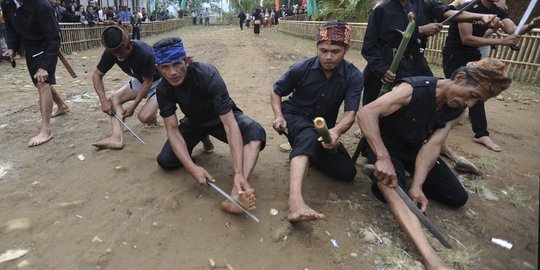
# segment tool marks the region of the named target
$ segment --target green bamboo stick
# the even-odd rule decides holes
[[[413,32],[416,27],[416,24],[414,20],[414,14],[410,11],[408,15],[409,22],[406,29],[403,33],[403,37],[401,41],[395,56],[392,62],[389,70],[395,74],[402,58],[405,50],[408,44]],[[380,91],[379,96],[381,96],[389,91],[390,85],[385,83],[382,87]]]
[[[324,143],[329,144],[332,142],[332,141],[325,119],[321,117],[318,117],[313,120],[314,126],[316,130],[322,138]],[[333,153],[337,153],[337,147],[335,147],[329,150]]]
[[[327,144],[331,143],[332,139],[331,138],[326,124],[325,119],[321,117],[318,117],[313,120],[313,121],[315,128],[319,134],[323,139],[324,143],[328,143]]]

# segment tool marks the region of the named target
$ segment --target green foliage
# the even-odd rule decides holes
[[[366,22],[369,16],[371,10],[374,5],[374,0],[319,0],[319,4],[320,14],[315,15],[313,20],[329,20],[334,19],[343,20],[349,22]]]
[[[240,11],[249,12],[253,11],[255,8],[255,4],[253,0],[233,0],[231,1],[230,2],[230,6],[231,10],[234,10],[234,13],[240,13]]]

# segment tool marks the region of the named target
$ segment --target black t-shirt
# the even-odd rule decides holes
[[[408,83],[413,86],[413,93],[410,101],[408,105],[403,107],[391,114],[380,119],[380,125],[381,135],[386,144],[394,146],[396,142],[404,147],[416,149],[420,148],[425,140],[428,139],[435,130],[445,127],[446,123],[460,116],[463,112],[465,108],[450,108],[445,104],[440,109],[436,110],[436,87],[438,78],[434,77],[412,77],[401,79],[400,81]]]
[[[142,41],[132,40],[133,48],[131,54],[123,61],[119,61],[116,56],[107,50],[104,51],[96,68],[103,73],[106,73],[116,64],[127,74],[139,80],[139,82],[143,83],[143,77],[152,77],[154,82],[161,77],[155,66],[154,56],[152,48],[149,45]]]
[[[466,46],[462,42],[458,26],[458,22],[452,22],[449,28],[447,37],[443,51],[449,52],[460,53],[475,54],[479,54],[477,47]],[[474,13],[489,14],[494,14],[498,16],[502,20],[503,20],[509,17],[507,12],[503,9],[499,7],[494,4],[488,8],[483,5],[481,1],[469,8],[468,12]],[[488,28],[481,20],[477,20],[472,22],[473,30],[473,35],[477,37],[483,37]],[[466,5],[467,3],[463,4]]]
[[[184,80],[180,86],[171,86],[164,78],[157,88],[157,100],[159,105],[160,115],[165,118],[174,115],[178,104],[185,117],[182,121],[188,124],[207,127],[216,125],[220,123],[219,116],[227,114],[230,111],[237,112],[241,112],[230,97],[224,81],[214,65],[197,62],[191,62],[188,68],[186,76]]]

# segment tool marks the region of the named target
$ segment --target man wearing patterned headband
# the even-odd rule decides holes
[[[352,181],[356,174],[355,164],[340,141],[340,137],[352,126],[356,112],[359,107],[360,98],[363,86],[363,74],[350,62],[343,59],[350,46],[351,27],[343,21],[329,21],[321,26],[317,39],[317,56],[306,59],[295,64],[275,83],[271,95],[271,103],[274,114],[273,128],[280,134],[285,133],[292,148],[290,155],[290,192],[288,204],[289,208],[288,220],[294,222],[325,219],[324,215],[310,208],[304,201],[301,190],[303,181],[309,166],[313,166],[332,177],[342,181]],[[332,141],[327,144],[321,141],[318,134],[313,125],[313,120],[317,117],[323,117],[326,121]],[[337,122],[338,111],[342,103],[344,103],[344,112],[341,120]],[[282,102],[282,97],[291,95],[288,99]]]
[[[102,107],[102,111],[110,117],[112,128],[112,132],[111,136],[91,145],[101,149],[114,149],[118,150],[124,148],[123,135],[123,128],[121,124],[111,113],[114,112],[120,117],[124,119],[133,115],[137,107],[144,97],[147,100],[138,113],[138,119],[143,123],[150,125],[157,125],[156,113],[158,109],[156,97],[156,88],[161,78],[160,74],[155,67],[154,56],[151,46],[142,41],[136,40],[130,40],[127,32],[122,27],[116,26],[110,26],[104,30],[101,37],[101,41],[105,49],[94,73],[92,79],[95,91],[98,95]],[[105,75],[116,63],[126,74],[132,77],[128,82],[108,98],[106,97],[103,79]],[[213,149],[213,145],[209,140],[205,140],[205,151]],[[134,102],[125,110],[122,105],[130,101]]]
[[[443,144],[452,128],[459,120],[464,110],[499,94],[510,86],[511,80],[507,75],[503,62],[493,59],[484,59],[457,70],[450,79],[440,79],[433,77],[412,77],[399,80],[393,90],[365,106],[359,111],[357,119],[368,144],[368,163],[375,164],[375,172],[370,176],[374,182],[371,189],[377,198],[388,203],[390,210],[422,256],[426,269],[445,269],[444,264],[427,240],[417,218],[408,208],[393,188],[398,185],[407,191],[412,201],[419,206],[422,212],[426,212],[428,204],[428,197],[450,207],[461,207],[468,201],[468,194],[458,179],[439,156]],[[410,173],[412,181],[408,181],[406,171]]]
[[[208,64],[192,61],[191,57],[187,56],[181,38],[165,38],[160,40],[153,45],[156,65],[163,78],[157,89],[157,99],[166,130],[168,139],[157,158],[158,165],[167,170],[172,170],[184,166],[198,184],[208,187],[207,180],[214,181],[212,175],[204,168],[195,164],[191,157],[193,147],[210,134],[224,143],[228,143],[232,158],[234,172],[231,196],[248,209],[255,209],[255,198],[254,191],[249,182],[260,151],[265,147],[266,135],[261,125],[244,114],[236,105],[229,95],[226,85],[215,66]],[[232,213],[242,213],[241,210],[225,199],[221,204],[222,210]],[[177,103],[184,116],[178,123],[176,115]]]

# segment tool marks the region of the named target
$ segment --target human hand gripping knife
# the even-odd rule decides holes
[[[432,234],[441,244],[447,248],[452,249],[451,244],[447,241],[445,236],[433,225],[430,221],[419,209],[415,204],[403,190],[399,185],[395,189],[395,190],[399,196],[405,203],[408,207],[416,216],[420,221]],[[372,164],[365,164],[362,171],[366,175],[371,175],[375,170],[375,166]]]
[[[134,131],[130,129],[124,121],[122,121],[120,117],[113,111],[112,114],[122,125],[132,133],[132,135],[144,145],[145,144],[143,140],[138,136],[137,135]]]
[[[206,181],[208,185],[214,189],[232,203],[237,207],[243,211],[247,216],[251,218],[258,223],[259,223],[259,219],[252,213],[239,203],[233,198],[228,194],[225,192],[215,184],[209,179],[207,177]]]

